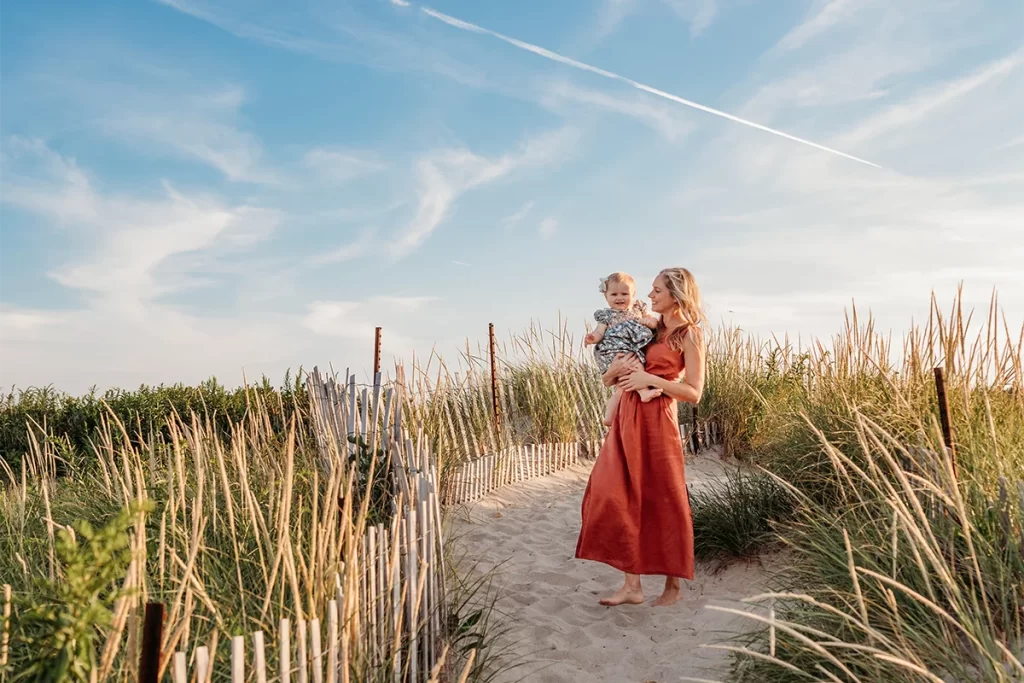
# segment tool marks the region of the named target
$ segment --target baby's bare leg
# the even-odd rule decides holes
[[[612,395],[607,404],[603,422],[604,426],[611,426],[615,412],[621,399],[622,391],[618,386],[614,386]]]

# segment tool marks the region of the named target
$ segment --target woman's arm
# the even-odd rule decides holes
[[[705,361],[702,337],[698,328],[694,327],[683,339],[683,352],[686,370],[682,381],[675,382],[641,371],[634,372],[626,376],[620,385],[623,390],[640,390],[652,386],[661,389],[663,394],[677,401],[695,404],[699,403],[703,391],[705,368]]]
[[[627,376],[638,371],[642,371],[642,366],[635,355],[619,354],[612,362],[607,370],[602,376],[602,383],[606,386],[613,386],[622,376]]]

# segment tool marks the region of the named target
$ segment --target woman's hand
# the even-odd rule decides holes
[[[624,391],[639,391],[658,385],[658,379],[659,378],[641,369],[635,371],[624,376],[619,382],[619,387]]]
[[[643,369],[641,364],[634,354],[619,354],[611,363],[608,369],[601,378],[606,387],[614,384],[623,376]]]

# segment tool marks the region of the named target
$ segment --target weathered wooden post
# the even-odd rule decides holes
[[[163,623],[164,617],[164,607],[162,603],[148,602],[145,607],[142,644],[139,667],[138,683],[158,683],[159,679]]]
[[[496,436],[500,439],[500,416],[496,353],[496,341],[495,337],[494,324],[490,322],[489,327],[489,337],[490,359],[491,372],[492,406],[495,431]]]
[[[382,328],[378,326],[375,329],[375,338],[374,357],[373,374],[374,380],[376,383],[376,379],[380,371],[381,361],[381,348]]]
[[[958,480],[958,472],[956,456],[949,415],[949,410],[944,379],[944,371],[942,367],[934,367],[934,374],[939,408],[940,422],[943,434],[944,442],[952,461],[954,475]]]

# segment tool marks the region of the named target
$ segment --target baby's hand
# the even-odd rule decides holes
[[[585,336],[585,345],[593,345],[599,343],[604,336],[596,332],[592,332]]]
[[[658,325],[659,320],[652,316],[647,316],[641,319],[641,323],[650,328],[655,329]]]

